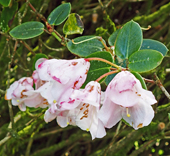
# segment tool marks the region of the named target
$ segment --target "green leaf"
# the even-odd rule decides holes
[[[28,39],[33,38],[37,36],[38,36],[44,32],[44,24],[41,23],[36,21],[31,21],[33,22],[26,22],[14,28],[9,32],[12,37],[19,39]]]
[[[48,17],[47,20],[50,25],[58,25],[65,21],[69,14],[70,14],[71,8],[71,4],[69,3],[65,3],[60,5],[52,11]]]
[[[0,0],[0,4],[4,6],[4,7],[8,7],[11,2],[11,0]]]
[[[108,75],[104,81],[106,86],[111,82],[109,81],[113,81],[112,80],[116,75],[117,73],[109,75]]]
[[[140,50],[136,52],[129,57],[129,64],[128,66],[131,71],[142,73],[143,72],[147,72],[157,67],[161,62],[163,58],[163,55],[159,52],[155,50],[151,50],[147,49],[149,50]]]
[[[128,59],[130,55],[139,50],[141,46],[142,42],[143,34],[142,36],[142,31],[138,23],[134,22],[135,21],[131,21],[127,23],[120,29],[120,30],[117,37],[115,44],[115,54],[121,58],[124,59]]]
[[[95,52],[102,51],[102,50],[104,47],[101,42],[97,39],[97,36],[82,36],[74,39],[74,43],[71,41],[68,42],[67,45],[68,48],[72,53],[81,57],[85,57]]]
[[[35,70],[35,64],[38,59],[43,58],[48,58],[45,54],[39,53],[35,55],[33,59],[33,62],[32,69]]]
[[[84,26],[82,21],[79,15],[75,13],[71,13],[73,14],[70,14],[67,20],[64,25],[63,29],[63,33],[67,35],[78,34],[82,34],[84,30]]]
[[[110,71],[109,68],[98,68],[100,69],[93,70],[88,72],[87,77],[85,82],[82,86],[83,89],[85,86],[88,82],[97,80],[100,76]],[[105,79],[104,77],[101,81],[100,79],[100,83]]]
[[[140,82],[142,86],[143,89],[147,90],[147,88],[146,84],[144,80],[140,74],[136,72],[131,72]]]
[[[108,42],[110,46],[114,46],[116,39],[120,30],[119,28],[118,30],[117,30],[111,34],[108,40]]]
[[[168,51],[167,47],[162,43],[158,41],[150,39],[143,39],[143,44],[142,42],[141,50],[146,49],[151,49],[156,50],[162,53],[164,57]]]
[[[12,6],[10,7],[4,7],[1,13],[0,20],[0,28],[3,32],[7,32],[8,31],[10,26],[12,23],[16,12],[18,8],[18,3],[14,1]]]
[[[168,116],[170,122],[170,113],[168,113]]]
[[[90,61],[90,67],[89,71],[87,75],[87,78],[84,84],[83,85],[84,88],[85,86],[88,82],[97,80],[99,77],[106,73],[110,71],[110,67],[112,66],[104,62],[95,60],[94,61]],[[111,62],[113,62],[113,60],[112,56],[109,52],[103,51],[101,52],[96,52],[86,57],[87,58],[91,58],[95,57],[102,58]],[[105,78],[102,78],[104,79],[100,80],[101,83]]]
[[[102,58],[111,62],[113,62],[113,60],[112,56],[109,52],[103,51],[101,52],[96,52],[92,54],[87,56],[86,58],[90,58],[95,57]],[[95,60],[94,61],[90,61],[90,67],[89,71],[95,70],[101,68],[109,68],[112,66],[104,62]]]

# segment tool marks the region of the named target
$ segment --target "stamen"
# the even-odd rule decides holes
[[[85,115],[81,117],[80,120],[84,119],[82,118],[87,118],[88,116],[89,115]]]
[[[67,122],[67,125],[69,125],[69,122]]]
[[[88,110],[89,109],[85,110],[83,114],[87,115],[88,114]]]
[[[89,104],[87,104],[86,108],[90,107],[89,106]]]
[[[53,99],[53,103],[56,103],[58,101],[54,100]]]
[[[89,128],[87,128],[86,130],[88,133],[89,129]]]
[[[17,100],[18,103],[20,100]]]
[[[128,108],[126,108],[126,112],[127,116],[128,117],[132,116],[128,113]]]
[[[83,110],[83,107],[81,107],[80,110]]]

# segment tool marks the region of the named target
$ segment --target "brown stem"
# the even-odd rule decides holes
[[[91,61],[96,60],[104,62],[111,65],[112,66],[113,66],[119,70],[123,70],[121,69],[123,68],[109,61],[102,58],[96,58],[98,57],[94,58],[96,57],[92,58],[87,58],[84,60]]]
[[[114,74],[120,71],[117,70],[116,71],[112,71],[104,74],[97,79],[96,81],[98,82],[103,78],[109,75]]]
[[[25,42],[24,41],[20,41],[20,43],[22,43],[32,54],[33,55],[35,56],[35,54],[31,47]]]

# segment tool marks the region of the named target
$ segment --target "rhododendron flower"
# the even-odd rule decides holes
[[[154,112],[151,106],[153,104],[157,102],[154,96],[151,91],[146,91],[148,90],[143,89],[140,82],[134,75],[127,71],[123,71],[119,73],[118,73],[109,84],[106,90],[105,95],[105,99],[103,105],[100,110],[99,117],[107,128],[111,128],[113,126],[123,118],[126,122],[127,122],[135,129],[137,129],[141,127],[149,125],[154,116]]]
[[[105,129],[103,124],[98,118],[98,114],[100,106],[101,91],[100,84],[97,82],[91,81],[86,85],[85,89],[81,90],[74,90],[70,97],[70,101],[66,102],[67,101],[63,102],[60,103],[61,109],[66,109],[63,111],[59,112],[58,107],[53,105],[53,106],[46,111],[45,116],[45,121],[48,122],[48,121],[57,117],[57,121],[58,123],[61,127],[65,127],[69,124],[72,125],[76,125],[82,129],[83,130],[90,131],[91,135],[92,135],[92,139],[97,138],[101,138],[106,135]]]
[[[34,91],[33,84],[33,79],[29,77],[24,77],[17,81],[16,81],[12,84],[11,85],[9,89],[7,89],[7,94],[6,92],[5,99],[8,100],[12,100],[12,105],[17,106],[21,109],[20,110],[24,111],[26,110],[26,106],[32,107],[36,107],[36,105],[41,103],[42,101],[42,99],[37,95],[39,94],[35,94],[31,91]]]
[[[41,96],[42,96],[51,104],[61,101],[60,98],[64,99],[65,102],[69,97],[73,90],[74,89],[79,89],[85,81],[86,79],[88,70],[90,66],[90,63],[84,59],[64,60],[50,59],[52,60],[43,59],[39,59],[36,63],[35,68],[36,66],[36,70],[34,73],[34,78],[37,88],[37,92],[40,92]],[[41,85],[42,81],[44,83]]]

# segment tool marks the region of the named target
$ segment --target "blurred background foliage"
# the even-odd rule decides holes
[[[50,58],[55,58],[70,59],[76,57],[68,51],[68,49],[59,42],[52,36],[46,33],[32,39],[26,40],[15,40],[10,37],[8,33],[11,29],[20,24],[29,21],[41,21],[29,7],[25,0],[13,0],[9,7],[0,6],[0,83],[0,155],[5,156],[53,156],[81,156],[96,156],[100,155],[117,156],[134,156],[138,155],[141,156],[145,155],[149,156],[170,155],[170,122],[168,118],[168,113],[170,113],[170,104],[168,99],[155,83],[147,83],[148,90],[152,90],[158,101],[153,107],[155,111],[155,117],[152,123],[147,127],[142,128],[136,131],[122,122],[121,122],[111,129],[107,129],[107,134],[104,138],[92,140],[89,133],[81,130],[77,127],[69,126],[63,129],[59,127],[55,121],[46,124],[43,119],[44,110],[30,108],[25,112],[21,112],[17,107],[11,106],[10,101],[4,101],[5,92],[11,83],[20,78],[26,76],[30,76],[33,70],[32,65],[35,54],[40,53],[46,54]],[[47,18],[52,10],[62,3],[66,2],[70,2],[72,6],[71,13],[76,13],[80,15],[84,24],[85,29],[83,35],[98,35],[103,37],[107,43],[108,37],[118,28],[128,21],[132,19],[140,24],[140,26],[146,28],[150,25],[151,29],[143,31],[144,38],[154,39],[160,41],[170,48],[170,0],[81,0],[64,1],[56,0],[30,0],[30,2],[36,9],[40,13]],[[170,69],[169,52],[164,59],[162,64],[154,71],[158,76],[164,87],[170,92]],[[145,78],[156,80],[153,73],[144,74]],[[62,35],[63,24],[54,28]],[[72,39],[82,35],[70,35],[69,38]],[[5,16],[3,16],[2,12],[5,12]]]

